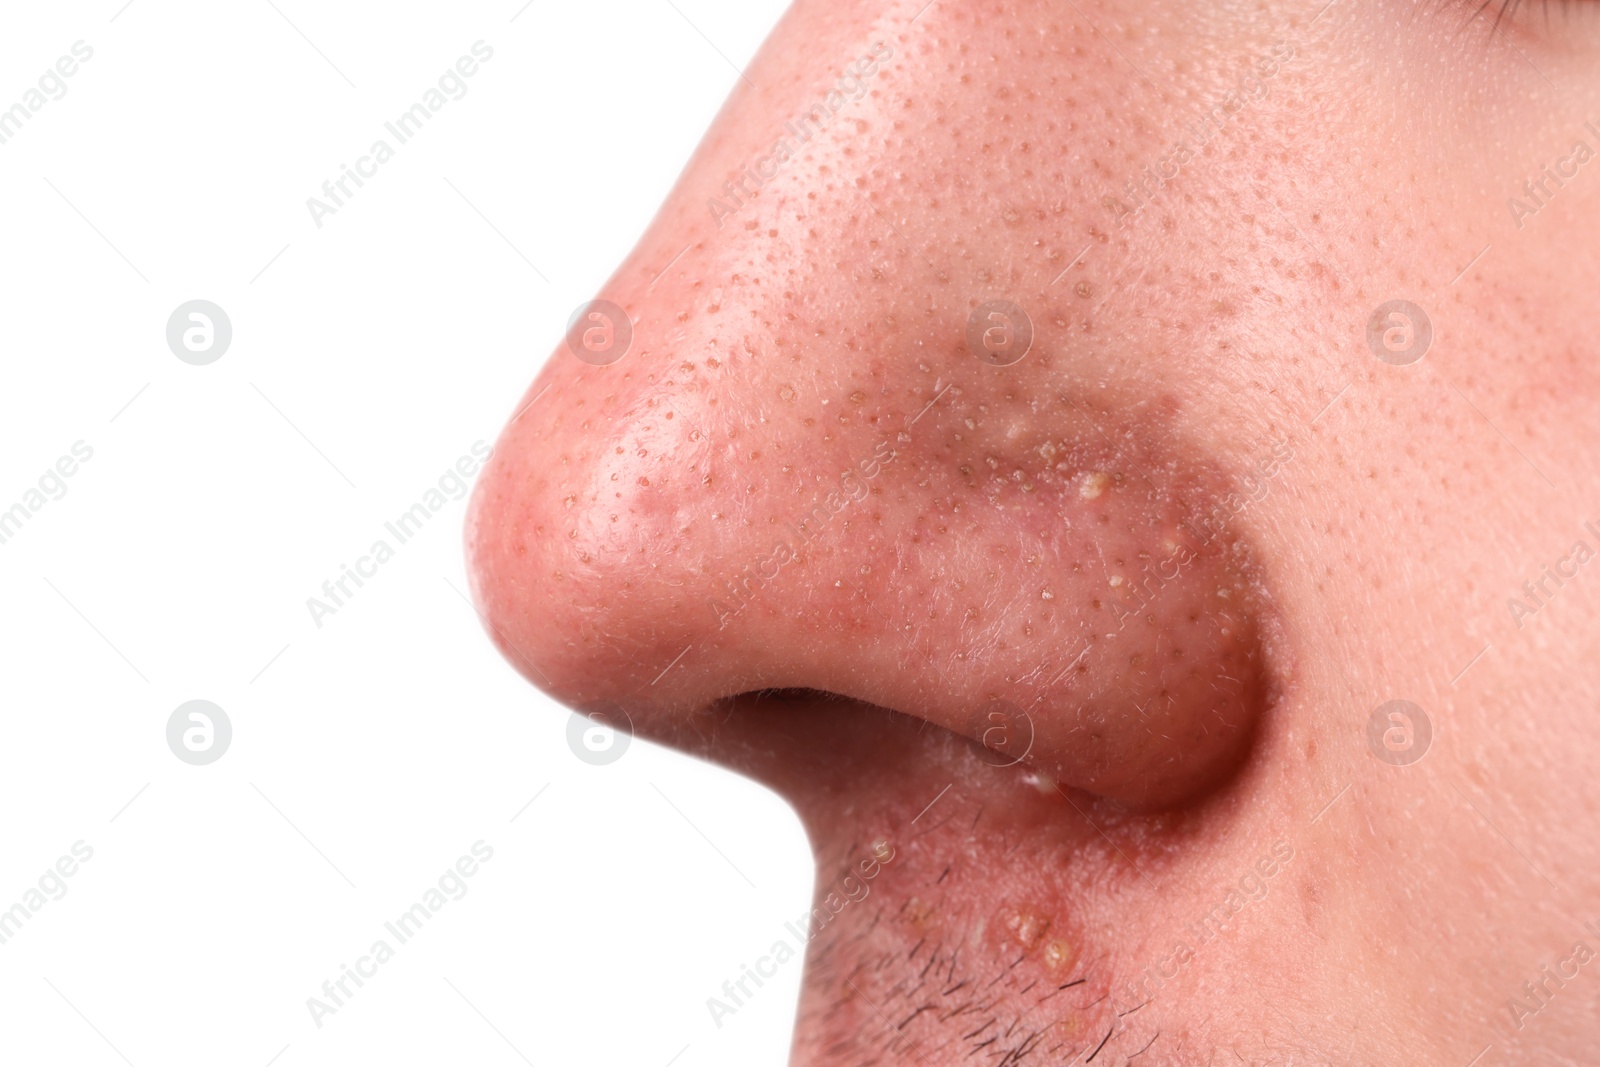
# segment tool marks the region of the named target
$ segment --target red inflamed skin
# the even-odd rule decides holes
[[[475,489],[465,534],[476,602],[507,661],[562,702],[755,777],[792,802],[813,841],[818,872],[793,1064],[1579,1064],[1600,1044],[1600,861],[1595,844],[1600,738],[1600,433],[1594,329],[1600,262],[1600,12],[1588,1],[1504,10],[1428,0],[1206,2],[799,0],[760,50],[658,216],[519,400]]]

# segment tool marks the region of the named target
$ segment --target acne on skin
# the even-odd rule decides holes
[[[747,649],[744,688],[788,685],[787,648],[811,641],[808,613],[864,612],[858,627],[879,619],[871,605],[896,597],[892,567],[901,543],[925,545],[918,567],[942,567],[945,554],[960,549],[939,527],[976,530],[978,540],[1007,546],[1008,563],[981,587],[983,625],[1019,634],[975,668],[948,675],[893,641],[857,642],[831,664],[839,677],[809,684],[886,707],[915,703],[924,718],[949,730],[965,730],[972,709],[997,698],[1035,711],[1034,766],[1057,781],[1141,808],[1157,808],[1206,791],[1232,770],[1272,692],[1261,638],[1249,539],[1234,521],[1250,492],[1186,449],[1182,435],[1159,413],[1122,428],[1110,444],[1095,431],[1107,416],[1096,408],[1018,393],[1016,399],[1050,414],[1028,432],[980,415],[976,399],[948,394],[944,418],[964,429],[957,462],[933,459],[949,438],[931,419],[913,426],[880,462],[869,443],[858,449],[880,469],[869,493],[805,542],[803,564],[776,559],[736,601],[666,618],[659,663],[639,658],[616,664],[615,682],[639,673],[636,688],[662,704],[635,715],[640,732],[677,729],[685,708],[729,694],[680,692],[695,676],[676,667],[650,684],[685,647]],[[673,484],[659,473],[643,488],[635,451],[606,449],[597,458],[605,468],[584,484],[600,490],[577,508],[546,497],[515,497],[539,509],[509,522],[480,491],[468,525],[479,558],[549,559],[549,568],[521,585],[593,605],[587,616],[597,628],[629,602],[604,585],[578,580],[589,560],[627,558],[635,550],[610,543],[624,537],[673,589],[702,590],[707,576],[660,549],[679,540],[676,509],[658,510]],[[547,479],[538,424],[518,422],[496,447],[487,490]],[[816,499],[773,483],[758,507],[767,520],[723,545],[717,559],[765,558],[783,520]],[[889,531],[878,522],[879,505],[922,487],[953,501],[948,515],[924,514]],[[1192,557],[1140,607],[1124,581],[1171,555],[1165,546],[1188,541]],[[960,645],[973,615],[944,609],[923,625],[919,641]],[[862,410],[888,428],[906,426],[932,396],[897,409]],[[616,486],[628,486],[634,520],[625,530],[610,521]],[[1078,483],[1084,469],[1119,475],[1096,495],[1085,498]],[[495,630],[512,644],[533,640],[529,618]],[[561,687],[561,667],[552,663],[539,671]],[[529,539],[523,531],[561,530],[557,537]],[[584,529],[608,542],[583,545]],[[587,671],[574,686],[594,683]]]
[[[801,780],[812,794],[865,798],[859,811],[807,818],[811,828],[854,825],[885,803],[906,809],[864,830],[897,839],[945,785],[957,784],[914,829],[934,856],[917,858],[920,905],[887,890],[844,910],[820,935],[828,941],[878,911],[917,917],[884,925],[885,934],[954,947],[981,927],[995,956],[974,950],[936,964],[987,983],[989,959],[1026,951],[1025,974],[1064,983],[1086,977],[1082,995],[1109,993],[1110,972],[1078,973],[1078,961],[1105,957],[1114,941],[1079,913],[1074,855],[1107,853],[1087,865],[1159,871],[1169,844],[1160,833],[1129,841],[1128,808],[1178,808],[1227,779],[1273,695],[1247,516],[1266,499],[1292,449],[1247,462],[1248,483],[1194,448],[1162,407],[1134,422],[1118,398],[1059,397],[1009,382],[1009,399],[979,378],[945,394],[933,412],[909,424],[940,390],[930,384],[903,398],[850,405],[851,424],[871,428],[832,459],[809,459],[818,434],[798,412],[792,440],[774,424],[762,447],[775,469],[794,455],[796,478],[744,476],[752,524],[719,523],[692,499],[702,471],[664,467],[624,442],[659,439],[669,425],[623,395],[614,375],[607,395],[587,397],[583,417],[613,428],[583,465],[549,461],[563,452],[550,423],[523,419],[506,428],[473,501],[467,533],[492,638],[522,649],[543,642],[539,670],[567,700],[626,699],[640,735],[717,740],[716,753],[779,757],[739,768],[788,792]],[[800,558],[766,569],[736,612],[707,610],[704,584],[726,560],[761,559],[783,522],[818,499],[814,470],[830,485],[885,438],[895,443],[866,492],[817,529]],[[837,723],[809,708],[784,731],[792,740],[814,731],[826,757],[820,765],[791,758],[787,746],[743,736],[775,702],[752,712],[717,704],[730,690],[698,688],[719,657],[738,665],[737,692],[802,684],[855,698]],[[964,843],[976,817],[978,834],[1037,843],[1038,865],[1063,883],[1028,895],[1036,937],[1011,931],[985,909],[1008,855]],[[1027,764],[1000,772],[948,739],[966,729],[969,710],[996,696],[1033,710],[1038,735]],[[627,626],[631,592],[647,583],[660,590],[650,626],[661,653],[592,661],[588,635]],[[775,948],[730,978],[707,1013],[724,1024],[785,954]],[[879,744],[851,740],[887,707],[901,712],[898,723],[943,726],[920,734],[907,725]],[[1163,580],[1139,607],[1107,579],[1119,571],[1133,579],[1147,563]],[[925,591],[912,642],[901,643],[899,599]],[[582,615],[560,646],[540,637],[552,611]],[[918,649],[988,651],[946,671]],[[925,495],[941,503],[882,521],[895,502]],[[514,576],[518,607],[498,607],[496,575]],[[831,675],[793,665],[824,646]],[[919,767],[891,768],[877,752],[925,756]],[[1165,549],[1185,527],[1195,531],[1181,557]],[[1022,781],[1034,769],[1054,782],[1047,793]],[[715,549],[692,555],[685,525]],[[1072,805],[1116,837],[1111,850]],[[1010,418],[1012,408],[1041,413],[1031,426]],[[1117,801],[1105,811],[1082,791]],[[1003,827],[981,813],[1008,811]]]
[[[1084,882],[1130,879],[1123,856],[1156,873],[1179,835],[1138,834],[1131,811],[1182,809],[1227,783],[1277,692],[1266,636],[1250,514],[1267,496],[1289,454],[1229,461],[1187,421],[1192,398],[1175,383],[1096,377],[1070,284],[1037,299],[1035,352],[1014,368],[989,367],[958,346],[969,314],[985,294],[901,262],[853,192],[848,201],[808,210],[812,227],[854,219],[839,262],[877,265],[896,282],[845,287],[790,264],[762,267],[772,250],[741,247],[743,228],[717,229],[703,214],[651,271],[624,268],[601,296],[630,308],[650,304],[671,327],[608,368],[557,358],[529,393],[558,382],[564,408],[507,425],[475,494],[466,529],[476,597],[510,663],[573,705],[626,700],[637,731],[728,761],[785,791],[861,800],[849,813],[804,815],[819,841],[848,825],[896,839],[947,784],[958,783],[920,824],[919,891],[882,893],[844,908],[819,936],[831,940],[885,909],[884,950],[902,960],[925,934],[936,967],[989,982],[991,958],[1027,951],[1026,972],[1074,982],[1082,961],[1105,957],[1117,938],[1082,912]],[[966,748],[970,711],[997,697],[1031,710],[1038,731],[1027,765],[998,773]],[[837,719],[809,707],[784,732],[828,757],[815,764],[752,732],[764,713],[719,704],[735,694],[793,686],[846,697]],[[1026,841],[1033,866],[1060,884],[1017,889],[1016,855],[962,838],[976,819],[976,834]],[[781,952],[731,977],[715,999],[730,1006],[760,987]],[[998,892],[1013,891],[1032,918],[1011,928],[990,906]],[[881,746],[860,741],[886,714],[897,715]],[[692,379],[663,371],[714,349]],[[1148,564],[1162,582],[1135,600],[1132,586]],[[684,178],[726,174],[727,152]],[[788,387],[789,373],[816,373],[811,389]],[[827,361],[853,344],[860,354],[831,371]],[[1021,781],[1034,770],[1054,783],[1048,793]],[[1161,568],[1173,544],[1186,543],[1181,563]],[[978,929],[986,952],[957,950]],[[806,541],[775,549],[803,521]],[[1113,836],[1111,850],[1072,805]],[[798,162],[762,191],[787,188]],[[688,242],[692,248],[669,273],[655,276]],[[1098,972],[1079,991],[1108,992]],[[815,163],[840,163],[814,141]],[[537,649],[536,673],[516,649]],[[605,637],[635,634],[626,650]]]
[[[597,293],[638,316],[628,357],[600,369],[559,353],[524,394],[547,398],[506,430],[470,511],[473,592],[508,660],[562,701],[626,703],[638,730],[760,780],[794,805],[824,871],[842,869],[855,841],[894,839],[894,870],[807,944],[793,1063],[805,1067],[884,1056],[882,1009],[935,1067],[948,1063],[1469,1062],[1505,1028],[1521,1045],[1477,1062],[1589,1062],[1596,1032],[1565,944],[1547,921],[1600,900],[1592,812],[1600,614],[1571,526],[1600,470],[1592,294],[1600,290],[1600,246],[1579,223],[1600,211],[1577,123],[1600,112],[1600,6],[1581,0],[1563,18],[1484,13],[1401,0],[1356,4],[946,3],[795,2],[723,111],[637,249]],[[780,166],[768,155],[787,122],[878,39],[895,48],[864,96]],[[1416,697],[1440,727],[1423,764],[1375,763],[1362,732],[1374,708]],[[1388,364],[1362,339],[1373,310],[1401,298],[1431,316],[1436,343],[1419,365]],[[964,346],[972,313],[998,299],[1025,309],[1035,333],[1025,359],[997,368]],[[880,439],[893,442],[894,461],[800,546],[785,527]],[[1023,764],[997,768],[971,734],[971,713],[1001,699],[1029,711],[1038,736]],[[1240,889],[1239,879],[1275,840],[1294,843],[1294,860]],[[728,976],[741,999],[779,963],[771,951]],[[1460,669],[1508,614],[1528,631]],[[1168,946],[1187,921],[1212,938],[1181,965]],[[1184,120],[1217,106],[1203,151]],[[1118,225],[1105,196],[1153,207]],[[1270,476],[1258,464],[1279,440],[1293,449]],[[731,181],[739,215],[706,210]],[[1287,40],[1274,73],[1240,78]],[[1507,196],[1535,208],[1561,217],[1508,217]],[[1123,1015],[1130,980],[1148,1002]]]

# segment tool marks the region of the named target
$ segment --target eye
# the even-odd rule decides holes
[[[1455,11],[1463,27],[1478,27],[1493,35],[1514,27],[1536,34],[1560,35],[1563,31],[1592,21],[1598,7],[1590,0],[1439,0],[1437,6],[1440,11]]]
[[[1480,83],[1477,89],[1489,94],[1505,62],[1534,76],[1544,89],[1562,95],[1589,77],[1600,57],[1600,0],[1421,0],[1411,8],[1414,17],[1400,16],[1433,38],[1431,45],[1460,73],[1463,64]]]

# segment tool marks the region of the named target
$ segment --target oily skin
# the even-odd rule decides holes
[[[1502,24],[1434,3],[940,3],[801,0],[775,30],[638,248],[599,295],[626,308],[636,334],[624,359],[594,367],[561,346],[521,400],[475,493],[466,536],[476,597],[511,664],[574,707],[629,715],[637,731],[751,773],[795,804],[816,848],[820,898],[881,841],[895,849],[866,900],[831,917],[810,944],[793,1063],[1445,1063],[1579,1063],[1594,1046],[1600,959],[1555,982],[1600,914],[1595,713],[1600,701],[1600,563],[1525,593],[1600,520],[1600,430],[1591,322],[1600,275],[1600,160],[1515,213],[1507,203],[1600,119],[1600,12],[1522,13]],[[1101,600],[1117,564],[1160,552],[1167,527],[1230,498],[1225,536],[1125,627]],[[892,47],[857,99],[731,213],[725,188],[879,41]],[[1036,336],[1023,360],[996,368],[966,347],[968,315],[996,298],[1025,308]],[[1367,744],[1372,710],[1394,698],[1416,702],[1433,726],[1427,756],[1406,767],[1380,762]],[[1373,309],[1399,298],[1427,311],[1434,342],[1408,367],[1379,361],[1366,338]],[[784,529],[842,487],[855,495],[776,559]],[[1186,123],[1227,100],[1219,134],[1175,158]],[[994,736],[972,717],[996,698],[1029,710]],[[1118,223],[1147,164],[1167,176],[1155,199]],[[749,601],[717,597],[754,566]],[[1096,471],[1122,476],[1085,495]]]

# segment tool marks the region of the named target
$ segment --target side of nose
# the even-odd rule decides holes
[[[756,689],[815,688],[903,712],[1027,759],[1057,780],[1137,806],[1167,805],[1216,781],[1239,755],[1264,694],[1248,558],[1218,518],[1227,479],[1188,454],[1168,419],[1118,414],[1151,406],[1125,401],[1108,410],[1022,384],[961,351],[936,373],[893,367],[887,351],[866,356],[878,369],[801,387],[794,366],[774,375],[750,358],[705,356],[729,348],[715,327],[686,328],[670,300],[640,309],[636,370],[589,366],[560,351],[535,390],[549,389],[507,428],[477,491],[467,533],[478,601],[502,650],[528,677],[580,710],[620,704],[641,731],[671,739],[719,699]],[[962,331],[961,307],[950,307],[925,327],[928,344],[947,350]]]

